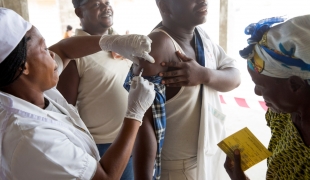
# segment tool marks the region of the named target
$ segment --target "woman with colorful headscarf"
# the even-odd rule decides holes
[[[102,49],[119,53],[129,59],[140,57],[153,61],[149,54],[151,41],[146,36],[136,35],[118,36],[120,35],[74,37],[63,40],[48,49],[42,36],[36,28],[13,11],[5,8],[0,8],[0,130],[0,180],[14,179],[37,180],[35,179],[56,180],[81,179],[85,180],[94,179],[119,179],[127,164],[135,141],[136,135],[142,122],[142,117],[155,98],[154,85],[140,77],[133,80],[129,92],[127,110],[120,133],[104,156],[100,157],[95,142],[74,107],[68,104],[55,87],[58,81],[59,73],[68,63],[72,59],[94,53]]]
[[[310,14],[304,16],[296,17],[278,25],[271,27],[273,23],[279,23],[285,21],[282,17],[270,18],[248,26],[244,32],[252,37],[248,39],[249,46],[240,52],[240,55],[248,61],[248,71],[255,85],[254,91],[258,95],[263,97],[269,109],[266,114],[267,125],[270,127],[272,136],[269,145],[268,149],[272,152],[272,156],[268,158],[267,163],[268,168],[267,170],[266,179],[271,180],[277,179],[281,180],[304,179],[310,179],[310,84]],[[233,180],[245,180],[247,178],[241,169],[242,154],[239,150],[235,150],[234,155],[234,162],[229,158],[226,159],[225,166],[227,172]]]

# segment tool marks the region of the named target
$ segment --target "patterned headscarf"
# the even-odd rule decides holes
[[[251,24],[245,29],[245,34],[251,35],[248,41],[249,46],[242,50],[240,52],[241,57],[247,59],[249,68],[257,72],[268,76],[280,78],[288,78],[293,75],[298,76],[306,80],[310,80],[310,15],[306,15],[293,18],[284,22],[286,18],[280,17],[275,17],[262,20],[257,23]],[[275,26],[271,27],[274,23],[282,23]]]

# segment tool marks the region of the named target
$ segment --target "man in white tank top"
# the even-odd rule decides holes
[[[117,136],[122,124],[122,119],[125,114],[127,106],[128,93],[122,86],[128,71],[132,63],[129,60],[118,57],[114,52],[101,51],[94,54],[80,58],[71,61],[61,75],[58,82],[57,88],[69,103],[76,106],[80,115],[93,137],[97,145],[101,157]],[[109,0],[72,0],[75,10],[76,15],[80,18],[82,29],[77,29],[75,35],[80,36],[111,34],[118,34],[112,29],[113,21],[113,15],[114,13]],[[133,180],[132,162],[131,157],[121,179],[122,180]]]
[[[157,124],[154,125],[154,109],[157,107],[150,108],[144,116],[144,122],[138,134],[133,153],[134,174],[136,180],[154,179],[169,180],[224,180],[223,175],[227,177],[223,166],[224,160],[220,150],[216,145],[225,135],[224,121],[225,115],[222,114],[217,92],[219,91],[224,92],[229,91],[237,87],[240,83],[240,75],[238,69],[236,69],[236,61],[226,55],[222,48],[211,41],[209,37],[199,25],[206,21],[207,10],[208,6],[206,0],[156,0],[159,9],[162,17],[162,24],[149,35],[152,40],[152,50],[150,54],[155,58],[155,64],[151,64],[142,62],[138,66],[133,64],[132,74],[137,75],[143,67],[143,77],[149,76],[154,77],[162,76],[166,78],[160,82],[166,85],[166,90],[162,89],[165,93],[166,101],[164,105],[165,113],[160,114],[160,116],[166,116],[166,127],[161,129],[164,133],[164,140],[156,138],[158,133]],[[204,65],[197,63],[198,59],[196,43],[196,37],[198,33],[202,42],[205,62]],[[161,152],[155,151],[158,145],[158,141],[164,141]],[[154,172],[154,161],[156,157],[155,170]],[[183,53],[175,54],[176,50]],[[162,161],[157,161],[159,157]]]

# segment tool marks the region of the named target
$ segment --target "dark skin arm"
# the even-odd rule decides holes
[[[142,126],[141,126],[137,136],[133,151],[134,175],[134,176],[136,180],[140,179],[151,180],[153,171],[156,154],[156,139],[154,130],[154,126],[152,112],[151,107],[150,110],[149,108],[144,116],[143,121],[143,122]]]
[[[143,118],[143,123],[139,131],[133,152],[133,156],[134,172],[135,180],[151,180],[152,178],[157,146],[154,129],[154,124],[152,112],[150,108],[146,113]],[[144,70],[142,76],[151,76],[156,75],[160,72],[168,70],[166,68],[161,66],[160,63],[168,59],[172,61],[176,61],[178,60],[174,52],[175,50],[171,41],[167,36],[162,33],[153,33],[148,36],[152,39],[152,50],[149,54],[154,57],[156,63],[152,64],[141,60],[139,66],[134,66],[134,74],[138,75],[142,67]],[[167,98],[173,96],[174,91],[169,95],[167,90]],[[175,92],[177,93],[179,88],[173,88],[178,90]],[[166,53],[170,51],[172,53]]]
[[[226,92],[234,89],[239,86],[241,81],[240,76],[239,70],[235,68],[227,68],[219,70],[211,69],[204,67],[200,66],[196,61],[192,59],[187,57],[179,52],[177,52],[178,57],[184,62],[164,62],[160,64],[164,67],[168,67],[177,68],[177,70],[167,72],[163,72],[158,75],[165,77],[162,83],[170,87],[193,86],[197,86],[195,85],[203,84],[208,86],[218,91],[222,92]]]
[[[135,139],[140,126],[140,122],[135,120],[125,118],[121,129],[117,137],[114,141],[113,143],[106,152],[101,158],[97,165],[97,169],[93,177],[93,180],[112,179],[110,180],[120,179],[125,168],[131,155],[132,149],[134,145]]]
[[[76,104],[78,94],[78,90],[80,79],[75,61],[71,61],[63,71],[61,75],[59,76],[59,80],[57,86],[57,88],[64,97],[67,100],[69,104],[71,104],[75,106]]]

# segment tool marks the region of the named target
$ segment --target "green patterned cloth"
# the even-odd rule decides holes
[[[268,180],[310,180],[310,148],[305,145],[298,131],[292,122],[290,114],[279,114],[268,110],[266,114],[267,125],[270,127],[272,136],[268,148],[273,154],[272,156],[268,158],[267,163],[268,168],[266,178]]]

